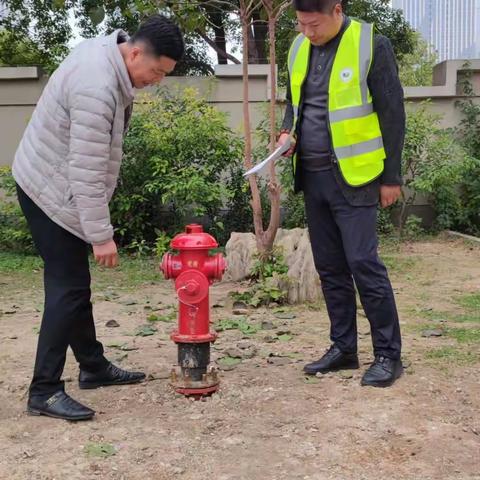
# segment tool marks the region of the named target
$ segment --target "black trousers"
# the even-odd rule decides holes
[[[393,292],[386,268],[378,256],[378,241],[376,233],[377,205],[357,207],[351,206],[345,199],[331,169],[325,171],[304,173],[303,182],[307,220],[315,264],[320,277],[331,325],[331,339],[344,353],[355,353],[357,349],[356,299],[354,281],[357,288],[363,308],[370,323],[374,353],[399,360],[401,352],[401,338],[398,315]]]
[[[36,247],[44,263],[44,284],[45,296],[44,311],[40,330],[33,378],[30,388],[30,396],[48,396],[64,388],[61,378],[65,363],[67,348],[71,347],[81,369],[94,372],[104,369],[109,363],[105,358],[102,344],[97,341],[92,310],[90,284],[91,280],[88,261],[89,245],[51,220],[17,185],[17,192],[20,205],[28,223]]]

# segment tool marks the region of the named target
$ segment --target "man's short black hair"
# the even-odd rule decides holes
[[[342,0],[293,0],[293,5],[295,10],[305,12],[316,12],[330,14],[336,4],[342,4]]]
[[[158,57],[165,56],[175,61],[179,61],[183,57],[185,46],[183,36],[178,26],[168,18],[162,15],[153,15],[144,21],[140,26],[136,32],[130,39],[131,43],[144,42],[154,55]]]

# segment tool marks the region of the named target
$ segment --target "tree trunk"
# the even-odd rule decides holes
[[[211,39],[203,32],[199,29],[197,29],[196,32],[203,40],[217,52],[217,54],[226,59],[230,60],[235,64],[239,64],[241,63],[237,58],[225,51],[221,50],[215,42],[215,41]]]
[[[222,13],[211,8],[209,9],[207,14],[213,29],[215,37],[214,41],[218,49],[216,52],[218,64],[227,64],[228,61],[225,55],[220,52],[227,52],[226,39],[226,35],[224,25],[224,17]]]
[[[248,48],[248,64],[258,64],[259,62],[257,48],[254,36],[253,23],[251,19],[249,19],[247,28]]]
[[[255,46],[257,54],[257,59],[259,64],[268,64],[268,59],[266,53],[266,43],[268,32],[268,27],[266,23],[261,19],[260,13],[260,9],[257,9],[253,15],[253,23],[252,21]]]
[[[242,67],[243,75],[243,112],[245,141],[244,154],[244,163],[247,170],[252,167],[252,144],[251,125],[249,107],[249,91],[248,62],[249,54],[248,50],[249,46],[249,36],[250,20],[245,14],[245,10],[241,12],[242,30],[243,54],[243,63]],[[250,176],[249,181],[252,198],[251,203],[253,214],[254,227],[258,252],[265,252],[263,242],[263,216],[260,193],[256,179],[256,176]]]
[[[276,19],[273,13],[269,11],[268,27],[269,39],[270,77],[271,85],[270,114],[270,150],[273,151],[276,143],[276,64],[275,41]],[[267,252],[272,250],[277,231],[280,225],[280,200],[281,190],[277,180],[275,163],[271,161],[270,168],[270,174],[269,195],[271,204],[271,208],[269,225],[265,233],[263,243]]]
[[[219,49],[220,50],[222,50],[226,52],[226,41],[225,30],[223,26],[219,27],[215,27],[214,29],[215,37],[215,43]],[[218,51],[217,52],[217,58],[218,64],[228,64],[228,62],[227,58]]]

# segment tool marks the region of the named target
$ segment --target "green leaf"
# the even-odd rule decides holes
[[[164,315],[151,314],[147,317],[147,321],[154,323],[155,322],[163,322],[170,323],[176,318],[177,314],[176,312],[171,312],[171,313]]]
[[[219,365],[227,367],[234,366],[238,365],[242,361],[240,358],[236,358],[228,356],[218,359],[218,361]]]
[[[140,336],[142,337],[154,335],[157,331],[158,330],[154,327],[150,325],[143,325],[138,328],[135,333],[135,336]]]
[[[94,457],[107,458],[112,456],[116,454],[117,452],[116,448],[111,444],[105,443],[101,443],[91,442],[84,446],[84,453],[90,456]]]
[[[256,325],[254,325],[244,322],[239,324],[238,329],[244,334],[248,335],[252,335],[258,332],[261,328]]]
[[[244,334],[248,335],[252,335],[258,332],[261,328],[257,325],[248,323],[246,317],[239,317],[234,319],[223,319],[216,323],[215,328],[217,331],[232,330],[236,329]]]

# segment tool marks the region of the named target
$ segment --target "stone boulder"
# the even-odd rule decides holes
[[[227,270],[224,276],[224,280],[231,281],[241,281],[247,278],[253,267],[255,261],[254,256],[257,252],[255,236],[253,233],[239,233],[233,232],[226,245]]]
[[[288,303],[295,303],[314,302],[320,299],[321,293],[319,278],[315,268],[307,229],[296,228],[291,230],[278,229],[275,246],[281,249],[286,263],[289,268],[288,273],[289,280],[288,285]],[[254,264],[257,251],[255,236],[251,233],[232,233],[226,247],[226,253],[228,268],[225,276],[225,280],[236,281],[241,281],[247,278]]]

